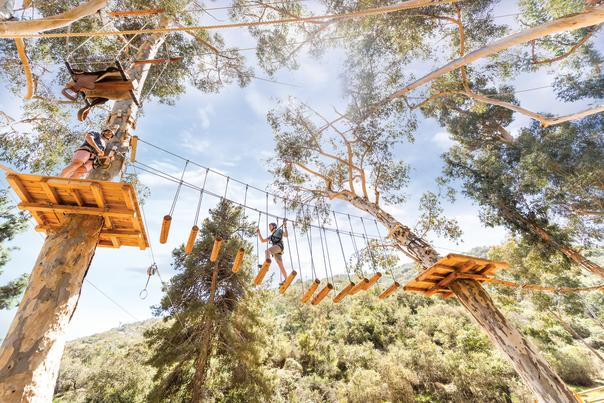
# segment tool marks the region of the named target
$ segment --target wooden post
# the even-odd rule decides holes
[[[333,299],[333,303],[338,303],[342,301],[349,293],[351,289],[355,286],[355,282],[350,282],[347,286],[340,291]]]
[[[245,250],[244,248],[240,248],[234,259],[234,260],[231,272],[236,273],[238,272],[243,261],[243,259],[245,255]]]
[[[195,241],[199,230],[198,226],[194,225],[191,230],[185,248],[185,254],[190,254],[194,246]]]
[[[65,332],[77,306],[83,281],[95,252],[103,222],[99,216],[71,214],[65,216],[63,226],[47,236],[31,274],[30,281],[0,349],[0,402],[51,402],[65,343]],[[108,125],[118,124],[120,128],[115,144],[128,144],[130,127],[135,121],[139,107],[131,100],[116,101],[108,120]],[[123,169],[123,155],[128,151],[126,145],[109,168],[97,168],[89,175],[89,179],[109,180],[120,175]],[[155,34],[149,36],[140,47],[136,58],[154,58],[165,38],[165,34]],[[150,65],[134,66],[127,74],[139,82],[138,92],[143,88]],[[93,3],[105,4],[104,0]]]

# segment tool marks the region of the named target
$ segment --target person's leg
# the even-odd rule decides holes
[[[287,278],[287,272],[284,266],[282,258],[282,249],[277,246],[279,250],[273,254],[274,257],[280,270],[284,280]]]
[[[270,249],[272,248],[267,248],[265,251],[265,260],[270,260],[271,256],[271,251]]]
[[[79,179],[85,174],[86,174],[91,171],[93,166],[93,162],[90,160],[84,164],[79,167],[72,175],[71,178],[74,178]]]
[[[61,177],[68,178],[72,177],[75,172],[89,161],[90,155],[89,151],[81,150],[77,150],[74,154],[72,160],[70,164],[64,168],[60,174]]]

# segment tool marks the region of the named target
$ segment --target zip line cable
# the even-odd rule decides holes
[[[156,168],[154,168],[140,162],[136,161],[137,167],[140,170],[178,184],[181,180]],[[186,181],[183,181],[183,186],[197,191],[201,191],[220,200],[222,196],[210,191],[206,189],[202,189],[197,186]],[[356,232],[340,231],[343,233],[352,237],[362,238],[362,234]],[[257,212],[260,214],[267,214],[256,208],[250,206],[246,206],[249,210]],[[230,202],[239,206],[244,207],[241,203],[234,200],[229,200]],[[320,225],[308,224],[308,227],[323,228]],[[335,229],[328,227],[323,227],[328,231],[335,232]],[[276,219],[280,217],[273,214],[268,215]],[[372,239],[378,240],[374,237]]]
[[[294,17],[265,21],[243,22],[226,24],[165,28],[158,28],[136,29],[116,31],[65,32],[53,33],[41,33],[16,35],[10,34],[0,34],[0,38],[41,38],[92,37],[163,33],[203,31],[222,29],[238,28],[287,24],[296,24],[308,22],[316,22],[363,17],[385,14],[410,9],[409,5],[404,3],[335,14],[326,14],[313,16],[299,17]],[[447,4],[452,2],[452,0],[435,0],[429,5]]]
[[[146,144],[156,149],[166,153],[184,161],[189,161],[190,164],[196,166],[200,168],[210,170],[208,171],[212,173],[226,178],[226,175],[203,165],[194,161],[188,159],[164,148],[156,145],[144,140],[139,137],[138,141]],[[237,179],[231,178],[231,180],[242,185],[250,186],[248,188],[264,193],[268,193],[272,197],[289,203],[294,202],[294,200],[269,192],[265,190],[246,183]],[[317,209],[317,206],[307,203],[297,203],[303,206],[309,207],[313,209]],[[349,215],[354,218],[360,218],[360,216],[350,214],[342,212],[335,212],[342,215]],[[141,164],[143,163],[137,160],[137,163]]]

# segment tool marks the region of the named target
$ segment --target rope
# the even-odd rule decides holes
[[[332,285],[336,286],[335,285],[331,262],[329,249],[327,246],[327,235],[325,230],[323,227],[323,235],[325,239],[325,242],[327,254],[327,259],[329,267],[329,273],[330,271]]]
[[[194,161],[192,161],[180,155],[161,147],[144,140],[139,137],[138,142],[147,144],[147,145],[184,161],[189,161],[189,163],[200,168],[208,170],[212,173],[225,178],[228,176]],[[318,208],[316,205],[300,202],[269,192],[265,190],[246,183],[231,177],[231,180],[239,184],[247,186],[251,189],[264,193],[268,193],[268,195],[276,199],[282,200],[285,203],[290,205],[294,203],[303,206],[308,207],[314,210]],[[344,216],[348,215],[354,218],[361,218],[361,216],[353,215],[343,212],[336,212],[336,213]],[[138,162],[142,164],[139,160]]]
[[[319,230],[320,243],[321,245],[322,255],[324,263],[324,268],[327,280],[328,279],[329,281],[329,276],[327,267],[327,263],[326,258],[325,251],[322,234],[320,228]],[[319,215],[318,210],[316,210],[318,221],[316,222],[320,223],[320,219]]]
[[[553,292],[565,293],[568,292],[584,292],[600,290],[600,291],[604,292],[604,284],[587,287],[561,287],[545,286],[534,284],[524,284],[516,282],[480,276],[481,275],[467,275],[463,274],[458,278],[467,278],[487,282],[495,285],[515,288],[532,290],[536,291]]]
[[[374,220],[379,239],[380,239],[380,245],[382,245],[382,250],[384,251],[385,249],[384,240],[379,229],[379,225],[378,225],[377,221]],[[391,265],[388,270],[394,282],[396,282],[396,278],[395,277]],[[383,254],[383,258],[385,258],[385,256],[387,255]]]
[[[336,213],[332,212],[334,216],[334,219],[336,227],[336,232],[340,246],[344,262],[346,273],[348,278],[351,283],[352,279],[349,271],[347,259],[345,254],[341,238],[340,232],[338,227]]]
[[[301,264],[300,258],[298,245],[295,227],[295,221],[292,225],[293,232],[294,236],[294,241],[296,249],[296,252],[298,264],[298,272],[300,276],[301,286],[303,289],[304,287],[304,282],[302,273]]]
[[[179,197],[180,191],[182,187],[184,177],[186,169],[188,165],[188,161],[187,161],[184,166],[178,186],[174,197],[172,205],[170,209],[169,215],[172,216],[175,208],[178,197]]]
[[[288,230],[288,235],[286,238],[285,236],[288,250],[288,252],[290,259],[290,264],[291,270],[295,270],[294,267],[293,261],[292,250],[290,246],[289,236],[289,232]],[[284,219],[286,222],[287,218],[287,209],[288,208],[284,207]]]
[[[355,255],[357,256],[357,267],[360,271],[361,275],[359,277],[359,273],[355,273],[358,277],[363,278],[364,274],[362,269],[362,265],[363,264],[359,265],[360,257],[358,249],[355,238],[351,235],[352,244],[355,251]],[[350,215],[348,215],[348,219],[351,231],[351,233],[353,229]]]
[[[256,239],[257,243],[256,248],[258,261],[258,265],[262,264],[261,263],[259,244],[260,233],[258,233]],[[260,224],[261,218],[261,214],[259,210],[258,212],[258,227]],[[259,231],[259,226],[258,229]]]
[[[244,220],[246,217],[247,212],[246,209],[247,199],[248,187],[246,186],[245,190],[243,208],[244,209],[243,214],[240,221],[240,236],[243,240],[244,236],[244,230],[243,226]]]
[[[140,170],[159,177],[168,181],[171,181],[175,183],[180,183],[179,179],[163,171],[140,162],[139,160],[135,162],[139,170]],[[202,189],[198,186],[186,181],[183,181],[183,186],[193,189],[197,191],[201,191],[211,196],[221,199],[223,197],[209,190]],[[356,232],[340,231],[343,234],[354,237],[363,238],[362,234]],[[335,232],[335,229],[328,227],[323,227],[311,224],[307,226],[320,229],[323,228],[327,231]],[[241,203],[231,199],[227,199],[232,203],[239,206],[244,207]],[[262,211],[256,208],[249,206],[246,208],[256,212],[262,213]],[[278,219],[278,216],[271,214],[268,216]],[[296,221],[292,221],[299,224],[303,227],[305,223],[300,223]],[[372,239],[377,240],[377,238],[369,238]]]
[[[42,33],[15,35],[1,34],[0,38],[13,38],[17,37],[28,38],[40,38],[51,37],[55,38],[72,37],[88,37],[111,36],[139,34],[171,33],[176,32],[209,31],[207,30],[238,28],[275,25],[282,24],[298,23],[345,19],[370,16],[390,13],[416,7],[415,4],[410,5],[408,1],[394,5],[372,8],[338,14],[328,14],[315,16],[299,17],[294,17],[265,21],[244,22],[227,24],[166,28],[140,29],[117,31],[68,32],[54,33]],[[455,2],[456,0],[438,0],[430,2],[430,6]]]
[[[311,267],[312,273],[315,279],[317,278],[314,262],[313,254],[312,249],[312,244],[311,240],[312,236],[312,227],[309,227],[309,229],[306,233],[306,237],[308,242],[310,254],[311,262]]]
[[[203,183],[198,202],[194,221],[194,225],[198,225],[199,221],[199,217],[203,195],[208,175],[208,170],[206,170]]]
[[[363,227],[365,241],[367,246],[367,249],[371,259],[374,273],[375,272],[377,272],[377,266],[375,262],[374,256],[371,250],[372,249],[370,246],[366,229],[363,218],[361,218],[362,227]]]

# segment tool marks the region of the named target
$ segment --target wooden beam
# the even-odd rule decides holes
[[[53,204],[57,205],[61,204],[60,198],[56,192],[53,188],[51,188],[46,179],[45,179],[40,182],[41,186],[48,197]]]
[[[7,179],[10,184],[15,192],[19,196],[21,200],[29,203],[33,201],[33,200],[29,193],[21,181],[17,174],[13,174],[7,175]]]
[[[108,210],[95,207],[75,206],[62,205],[56,206],[50,206],[46,204],[34,203],[19,203],[17,208],[33,211],[49,212],[54,211],[63,212],[67,214],[78,214],[104,216],[108,215],[110,216],[131,217],[135,212],[131,210],[120,208],[113,208]]]
[[[77,189],[70,189],[70,192],[71,194],[74,198],[79,207],[84,205],[84,204],[83,200]]]

